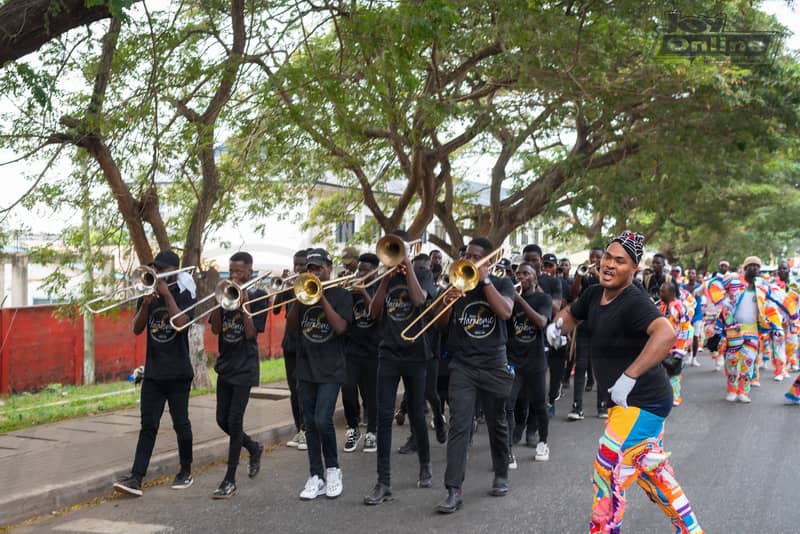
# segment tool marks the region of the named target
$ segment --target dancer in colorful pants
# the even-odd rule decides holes
[[[759,276],[761,261],[757,256],[747,257],[744,263],[744,274],[733,273],[722,278],[716,277],[709,282],[709,297],[719,308],[718,322],[723,335],[727,341],[725,356],[725,366],[727,378],[726,400],[733,402],[737,401],[750,403],[750,388],[755,376],[760,344],[759,333],[771,333],[776,337],[782,337],[783,333],[781,317],[770,286],[764,279]]]
[[[571,331],[580,320],[589,334],[597,387],[607,388],[611,398],[609,417],[594,465],[594,500],[589,529],[590,533],[619,534],[626,506],[625,490],[635,482],[639,484],[670,520],[677,533],[699,533],[703,532],[682,489],[675,478],[662,445],[665,420],[672,408],[672,390],[661,362],[671,350],[677,337],[673,328],[644,292],[632,285],[633,278],[642,255],[644,236],[626,230],[609,244],[601,260],[599,285],[592,286],[567,308],[561,310],[546,332],[551,345],[558,347],[563,332]]]
[[[676,335],[676,340],[670,352],[670,356],[664,362],[673,389],[673,405],[677,406],[682,403],[681,392],[681,376],[686,357],[691,347],[692,333],[690,319],[687,313],[687,308],[678,296],[679,290],[674,281],[665,281],[660,290],[661,299],[658,304],[658,309],[668,320]]]

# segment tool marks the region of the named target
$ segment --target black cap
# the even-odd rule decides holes
[[[511,271],[511,262],[508,258],[503,258],[499,261],[498,261],[497,265],[501,267],[507,271]]]
[[[172,267],[178,268],[180,264],[180,259],[176,253],[170,250],[164,250],[159,252],[153,260],[152,265],[159,269],[163,269],[167,268]]]
[[[556,255],[555,255],[551,253],[548,253],[543,255],[542,259],[542,263],[544,264],[548,264],[557,265],[558,261]]]
[[[332,258],[330,254],[324,249],[320,248],[316,248],[309,251],[306,257],[306,264],[309,265],[327,266],[332,264]]]

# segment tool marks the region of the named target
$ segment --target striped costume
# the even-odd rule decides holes
[[[668,320],[676,334],[676,340],[671,351],[672,355],[680,359],[683,364],[687,355],[691,349],[692,335],[691,320],[687,312],[688,308],[681,299],[675,298],[671,302],[667,303],[663,300],[659,302],[658,307],[661,312]],[[673,390],[674,403],[676,406],[682,403],[681,392],[681,376],[679,368],[674,375],[670,376],[670,379]],[[692,310],[694,306],[692,298]]]

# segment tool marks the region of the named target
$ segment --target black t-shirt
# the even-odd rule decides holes
[[[455,302],[453,307],[448,330],[447,343],[449,355],[452,359],[473,367],[486,368],[494,368],[507,365],[506,346],[508,339],[506,321],[499,320],[489,305],[485,296],[485,284],[479,283],[477,287]],[[513,299],[514,288],[510,278],[489,276],[490,281],[503,296]]]
[[[381,321],[382,335],[379,346],[379,352],[380,358],[409,361],[424,361],[432,357],[432,352],[429,345],[429,339],[427,335],[420,336],[415,342],[404,341],[400,334],[413,320],[417,318],[425,307],[415,307],[411,301],[405,276],[398,274],[393,274],[389,280],[384,301],[384,307]],[[421,287],[428,295],[427,303],[437,293],[430,270],[417,268],[414,272]],[[426,318],[418,322],[408,334],[415,335],[432,315],[429,313]]]
[[[663,316],[645,293],[632,285],[623,290],[613,301],[606,305],[600,305],[603,289],[599,284],[586,289],[583,295],[570,306],[570,312],[577,320],[582,320],[590,337],[592,365],[599,387],[609,389],[641,352],[648,340],[647,329],[652,322]],[[638,407],[666,417],[672,405],[672,388],[663,366],[657,364],[639,377],[627,400],[629,405]]]
[[[545,273],[538,274],[538,284],[544,292],[550,296],[552,300],[560,300],[563,298],[562,291],[562,284],[558,279]]]
[[[663,284],[666,280],[666,277],[664,273],[658,274],[654,273],[648,278],[643,286],[652,299],[655,301],[660,299],[660,289]]]
[[[298,349],[298,336],[296,332],[285,328],[281,346],[284,353],[296,353]],[[286,291],[283,291],[275,297],[275,308],[273,308],[273,313],[277,315],[281,310],[285,310],[285,317],[287,316],[294,302],[289,303],[283,306],[276,306],[279,304],[287,301],[293,298],[295,294],[290,290]]]
[[[149,313],[146,326],[147,337],[146,350],[145,377],[151,379],[160,380],[193,379],[194,373],[190,358],[188,338],[188,329],[178,332],[170,324],[170,315],[163,297],[159,295],[149,305]],[[194,304],[195,300],[187,289],[179,292],[179,288],[175,285],[170,288],[178,309],[185,309]],[[137,302],[137,311],[141,308],[142,302],[141,297]],[[193,310],[186,313],[190,320],[194,315]]]
[[[367,358],[373,358],[377,357],[377,349],[380,338],[380,331],[376,322],[370,318],[368,306],[359,292],[353,290],[352,294],[353,302],[353,320],[348,329],[346,351],[348,357]],[[367,288],[367,292],[373,297],[377,287],[374,285]]]
[[[298,334],[299,344],[297,354],[297,375],[298,379],[314,383],[344,383],[346,378],[345,367],[345,351],[346,335],[336,335],[326,316],[320,302],[311,306],[295,303],[299,308],[298,312],[299,330]],[[332,287],[324,290],[325,296],[335,311],[349,324],[353,322],[353,302],[351,293],[340,287]]]
[[[518,368],[529,367],[536,370],[541,370],[547,368],[547,360],[545,354],[545,347],[543,331],[530,322],[521,306],[515,301],[512,318],[507,322],[508,334],[508,361]],[[552,300],[550,296],[541,292],[533,292],[528,295],[523,295],[524,300],[536,311],[544,316],[549,320],[552,314]]]
[[[566,278],[560,277],[558,278],[562,285],[562,295],[563,301],[566,301],[566,303],[570,303],[574,300],[572,297],[572,292],[573,278]]]
[[[259,352],[257,342],[257,335],[251,339],[246,339],[244,333],[243,311],[239,309],[229,311],[221,310],[221,330],[218,336],[218,348],[219,354],[215,366],[215,370],[221,379],[230,384],[238,386],[258,386],[260,382]],[[265,331],[266,313],[262,313],[252,318],[257,334]],[[248,306],[252,313],[267,308],[267,300],[265,299]],[[265,291],[258,289],[248,289],[248,300],[252,300],[261,296],[266,295]]]

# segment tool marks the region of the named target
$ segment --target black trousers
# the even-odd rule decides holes
[[[579,331],[576,340],[576,346],[575,369],[573,393],[573,408],[580,411],[583,410],[583,402],[584,390],[587,374],[592,372],[590,365],[591,356],[589,336]],[[597,397],[597,404],[598,408],[603,404],[607,405],[609,397],[608,392],[598,388],[596,393]]]
[[[166,402],[169,404],[169,411],[177,437],[177,443],[180,462],[182,468],[188,468],[192,462],[192,434],[188,411],[188,406],[192,379],[180,380],[158,380],[145,378],[142,384],[140,402],[141,424],[132,472],[138,479],[143,479],[146,474],[148,468]]]
[[[378,415],[377,438],[377,464],[378,482],[391,486],[391,465],[392,423],[399,382],[401,378],[408,393],[408,413],[417,441],[418,457],[420,464],[430,463],[429,439],[424,414],[426,371],[426,363],[421,361],[417,362],[400,362],[392,360],[381,359],[379,363],[378,376]]]
[[[513,379],[506,366],[493,369],[481,369],[453,363],[450,368],[449,390],[450,422],[447,444],[447,465],[445,475],[445,487],[450,488],[461,488],[464,482],[469,441],[475,409],[476,399],[480,400],[485,417],[489,436],[493,468],[496,476],[508,477],[508,467],[509,440],[505,404],[511,390]]]
[[[333,418],[341,384],[335,383],[316,383],[300,381],[299,385],[306,427],[307,451],[309,462],[309,472],[311,477],[315,475],[324,480],[326,468],[339,468],[336,440],[336,433]]]
[[[243,419],[250,395],[251,386],[234,385],[226,382],[222,377],[218,377],[217,384],[217,398],[216,419],[218,426],[229,436],[228,473],[232,478],[238,465],[242,446],[251,454],[255,453],[258,449],[258,443],[253,440],[243,430]]]
[[[557,349],[550,348],[548,354],[549,380],[549,385],[548,400],[549,404],[554,404],[559,393],[565,371],[566,362],[568,354],[568,346]]]
[[[283,353],[286,377],[290,392],[290,399],[292,414],[295,426],[298,432],[303,429],[303,421],[302,404],[300,400],[299,383],[296,374],[296,366],[297,356],[295,352],[287,351]]]
[[[443,407],[438,388],[439,360],[435,358],[427,361],[426,370],[425,399],[430,407],[434,421],[441,420],[443,412]],[[408,393],[404,392],[400,410],[404,413],[408,413]],[[415,433],[413,425],[410,428],[412,437]]]
[[[546,408],[546,370],[532,368],[528,366],[516,369],[514,380],[506,407],[506,417],[508,425],[509,447],[512,445],[511,440],[515,424],[515,411],[516,399],[523,390],[530,407],[530,413],[528,421],[528,432],[532,433],[534,429],[538,431],[540,441],[546,442],[548,437],[549,421]]]
[[[378,363],[377,358],[348,357],[346,362],[347,368],[347,381],[342,387],[342,398],[346,422],[349,428],[357,428],[360,422],[361,407],[359,401],[359,390],[364,401],[367,426],[367,432],[377,433],[377,385]]]

